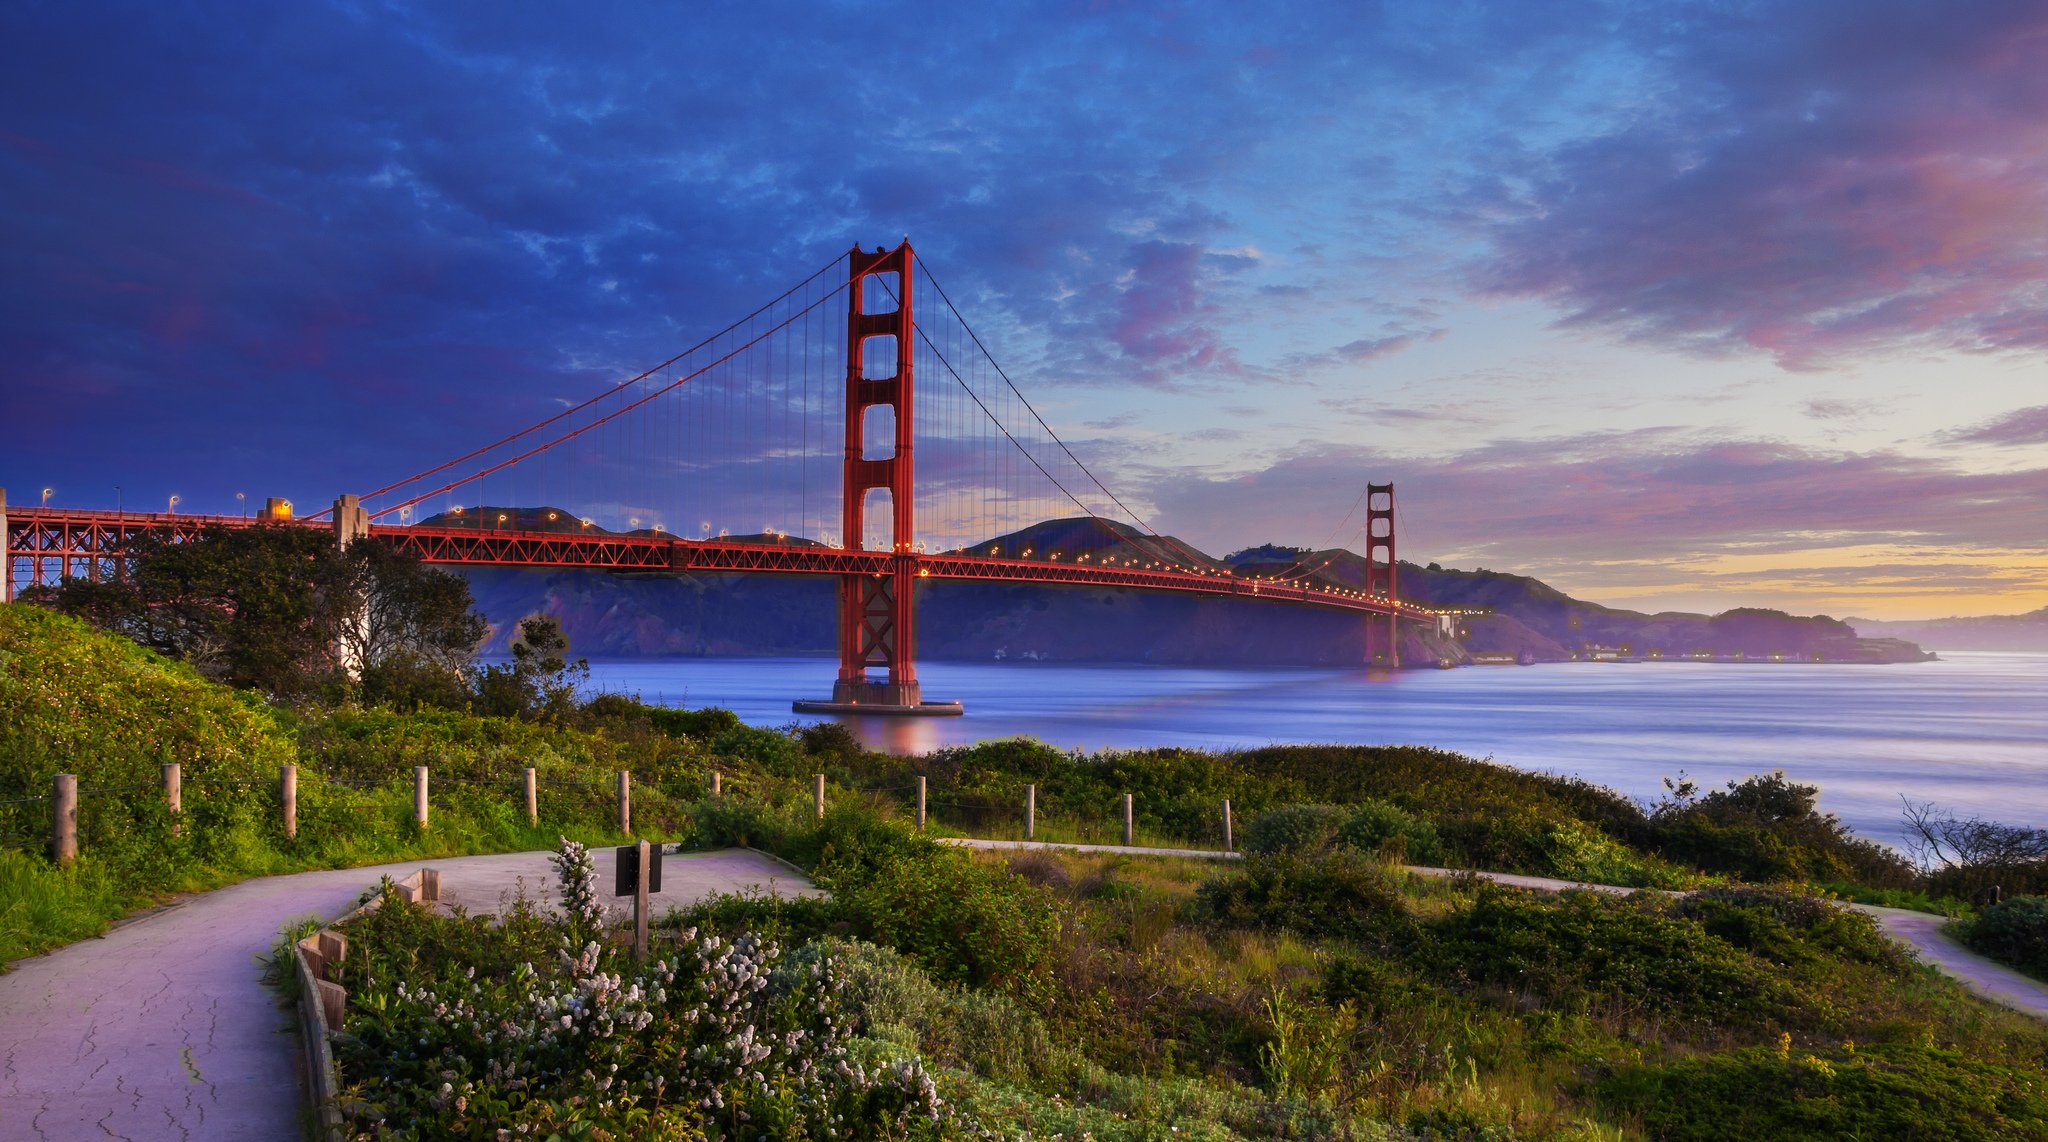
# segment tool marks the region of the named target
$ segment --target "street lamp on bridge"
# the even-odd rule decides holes
[[[46,487],[41,490],[41,506],[46,508],[50,497],[54,493],[54,488]]]
[[[174,494],[168,497],[167,510],[167,514],[174,515],[176,506],[181,502],[182,498],[181,496]]]

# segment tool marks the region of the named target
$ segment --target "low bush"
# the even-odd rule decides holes
[[[640,964],[596,941],[574,948],[563,923],[519,907],[501,923],[440,917],[405,903],[387,888],[379,909],[350,924],[351,956],[341,965],[349,996],[344,1029],[335,1044],[351,1138],[393,1139],[527,1137],[684,1139],[708,1137],[935,1139],[957,1133],[958,1124],[915,1055],[856,1066],[839,1006],[836,966],[828,955],[810,959],[800,971],[779,970],[780,949],[751,936],[732,940],[686,932],[666,956]]]
[[[1904,887],[1915,882],[1914,868],[1902,857],[1887,847],[1853,835],[1834,815],[1817,811],[1818,787],[1797,784],[1778,772],[1729,782],[1725,788],[1694,798],[1689,782],[1674,787],[1676,795],[1657,806],[1651,817],[1657,850],[1670,858],[1709,872],[1727,873],[1752,882],[1803,881],[1813,883],[1851,881],[1876,887]]]
[[[735,725],[719,732],[709,740],[709,750],[716,757],[741,762],[771,776],[788,779],[800,776],[804,766],[803,750],[797,741],[787,733],[743,725]]]
[[[1549,896],[1488,884],[1481,886],[1470,907],[1449,914],[1434,927],[1437,940],[1427,954],[1438,978],[1505,988],[1569,1010],[1598,1008],[1627,1018],[1646,1017],[1702,1025],[1768,1024],[1801,1006],[1798,995],[1764,962],[1673,912],[1673,903],[1645,894],[1623,898],[1588,891]]]
[[[1648,1136],[1667,1142],[1777,1142],[1805,1139],[1937,1139],[1958,1142],[2016,1142],[2039,1139],[2043,1121],[2048,1119],[2048,1093],[2038,1072],[1978,1061],[1956,1051],[1900,1046],[1809,1052],[1785,1044],[1776,1049],[1761,1047],[1664,1063],[1621,1068],[1598,1084],[1600,1097],[1621,1112],[1638,1118]]]
[[[787,897],[755,891],[740,893],[716,895],[667,912],[663,916],[659,928],[670,932],[691,929],[735,939],[749,934],[786,946],[795,946],[813,939],[850,933],[854,927],[838,900],[827,897]]]
[[[1441,840],[1434,824],[1386,801],[1368,799],[1357,804],[1334,838],[1337,843],[1350,846],[1369,853],[1378,853],[1413,864],[1432,865],[1441,858]]]
[[[1684,874],[1652,858],[1647,857],[1594,830],[1568,822],[1547,822],[1536,830],[1532,839],[1535,850],[1540,854],[1540,871],[1552,876],[1586,883],[1638,887],[1677,887],[1685,882]]]
[[[1964,940],[1971,948],[2040,978],[2048,979],[2048,896],[2022,896],[2012,898],[1984,909],[1975,919],[1961,926]]]
[[[938,981],[992,989],[1031,1000],[1042,1000],[1049,994],[1051,968],[1057,952],[1058,916],[1045,889],[999,866],[976,861],[964,851],[933,845],[921,850],[898,852],[869,871],[851,872],[842,864],[839,874],[822,878],[863,937],[905,953]]]
[[[1357,940],[1389,940],[1409,932],[1412,926],[1401,889],[1403,874],[1355,850],[1343,849],[1308,855],[1289,852],[1248,857],[1240,870],[1203,882],[1196,895],[1202,913],[1222,923],[1239,927],[1284,929],[1306,935],[1325,935]]]
[[[1834,956],[1873,966],[1898,975],[1909,969],[1910,957],[1867,916],[1814,895],[1780,888],[1735,886],[1704,888],[1678,901],[1675,913],[1699,923],[1708,934],[1777,963],[1812,962]]]
[[[1311,854],[1328,849],[1352,815],[1349,810],[1338,805],[1300,804],[1283,806],[1266,812],[1253,819],[1245,830],[1241,848],[1248,854],[1276,854],[1285,852]]]
[[[986,1077],[1025,1083],[1048,1077],[1056,1068],[1053,1041],[1042,1019],[1006,996],[970,989],[938,986],[918,965],[892,949],[858,941],[828,940],[805,945],[787,959],[789,967],[800,972],[816,961],[834,963],[847,1016],[857,1032],[917,1049],[931,1061],[964,1068]]]

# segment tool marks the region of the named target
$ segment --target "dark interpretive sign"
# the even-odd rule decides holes
[[[639,872],[639,845],[620,846],[616,849],[617,861],[615,896],[636,895]],[[650,845],[647,892],[656,893],[661,892],[662,854],[662,845]]]

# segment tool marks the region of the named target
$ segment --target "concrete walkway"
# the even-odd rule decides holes
[[[282,925],[311,914],[329,920],[345,912],[382,876],[401,877],[426,866],[442,871],[443,899],[477,912],[494,912],[523,885],[530,899],[553,893],[555,879],[545,852],[428,860],[258,879],[195,896],[91,938],[15,964],[0,980],[0,1140],[200,1139],[281,1142],[302,1137],[297,1038],[287,1014],[261,981],[262,967]],[[802,876],[772,858],[744,850],[666,856],[660,904],[681,905],[711,894],[757,888],[792,895],[817,893]],[[609,894],[614,874],[611,850],[598,850],[600,889]]]
[[[1914,911],[1850,903],[1851,907],[1873,917],[1887,935],[1914,950],[1922,961],[1949,975],[1978,997],[2048,1021],[2048,986],[1972,951],[1941,931],[1948,918]],[[986,850],[1054,849],[1092,853],[1163,857],[1187,857],[1222,860],[1241,859],[1241,853],[1218,851],[944,838],[945,843]],[[1477,872],[1478,877],[1500,884],[1552,892],[1584,890],[1620,895],[1650,890],[1507,873]],[[1406,865],[1409,873],[1442,877],[1461,875],[1458,870]]]
[[[1889,936],[1914,948],[1922,960],[1959,981],[1967,989],[1980,997],[2044,1019],[2048,1019],[2048,986],[1970,950],[1942,930],[1948,918],[1915,911],[1858,904],[1852,906],[1874,917]]]

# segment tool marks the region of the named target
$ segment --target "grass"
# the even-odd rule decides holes
[[[289,711],[203,680],[187,668],[61,616],[13,603],[0,608],[0,801],[27,801],[0,806],[0,835],[16,844],[0,851],[0,961],[14,960],[102,932],[115,918],[182,893],[204,891],[255,876],[444,856],[549,848],[564,834],[594,844],[622,843],[613,805],[615,771],[633,769],[635,826],[653,840],[687,836],[691,828],[687,807],[702,793],[709,761],[697,744],[630,725],[608,733],[435,711],[402,715],[387,710]],[[57,772],[75,773],[79,787],[79,859],[61,870],[47,856],[50,779]],[[299,766],[297,837],[286,837],[278,805],[277,774],[285,763]],[[412,767],[421,763],[432,771],[429,826],[419,829],[412,816]],[[541,820],[534,826],[524,819],[518,774],[529,765],[539,770]],[[183,813],[174,821],[161,792],[161,767],[172,760],[183,768]]]
[[[697,842],[720,844],[734,828],[810,866],[832,900],[723,898],[672,914],[657,935],[663,949],[763,932],[797,970],[832,962],[850,1055],[871,1067],[909,1059],[931,1076],[950,1116],[929,1137],[983,1137],[982,1131],[1113,1138],[1777,1139],[1838,1137],[2028,1139],[2048,1129],[2038,1076],[2048,1065],[2048,1030],[1909,962],[1863,917],[1810,893],[1724,885],[1689,898],[1526,893],[1462,877],[1422,877],[1365,854],[1269,855],[1235,866],[1206,860],[1044,851],[970,853],[931,844],[880,805],[846,804],[819,821],[796,799],[777,807],[704,808]],[[420,937],[451,970],[497,975],[506,956],[454,931]],[[1262,860],[1288,873],[1249,895],[1231,886],[1259,878]],[[403,948],[365,949],[359,966],[412,960]],[[403,1043],[438,1032],[394,1026],[384,1033]],[[687,1056],[672,1056],[677,1080],[694,1074]],[[1326,906],[1356,894],[1339,923]]]

